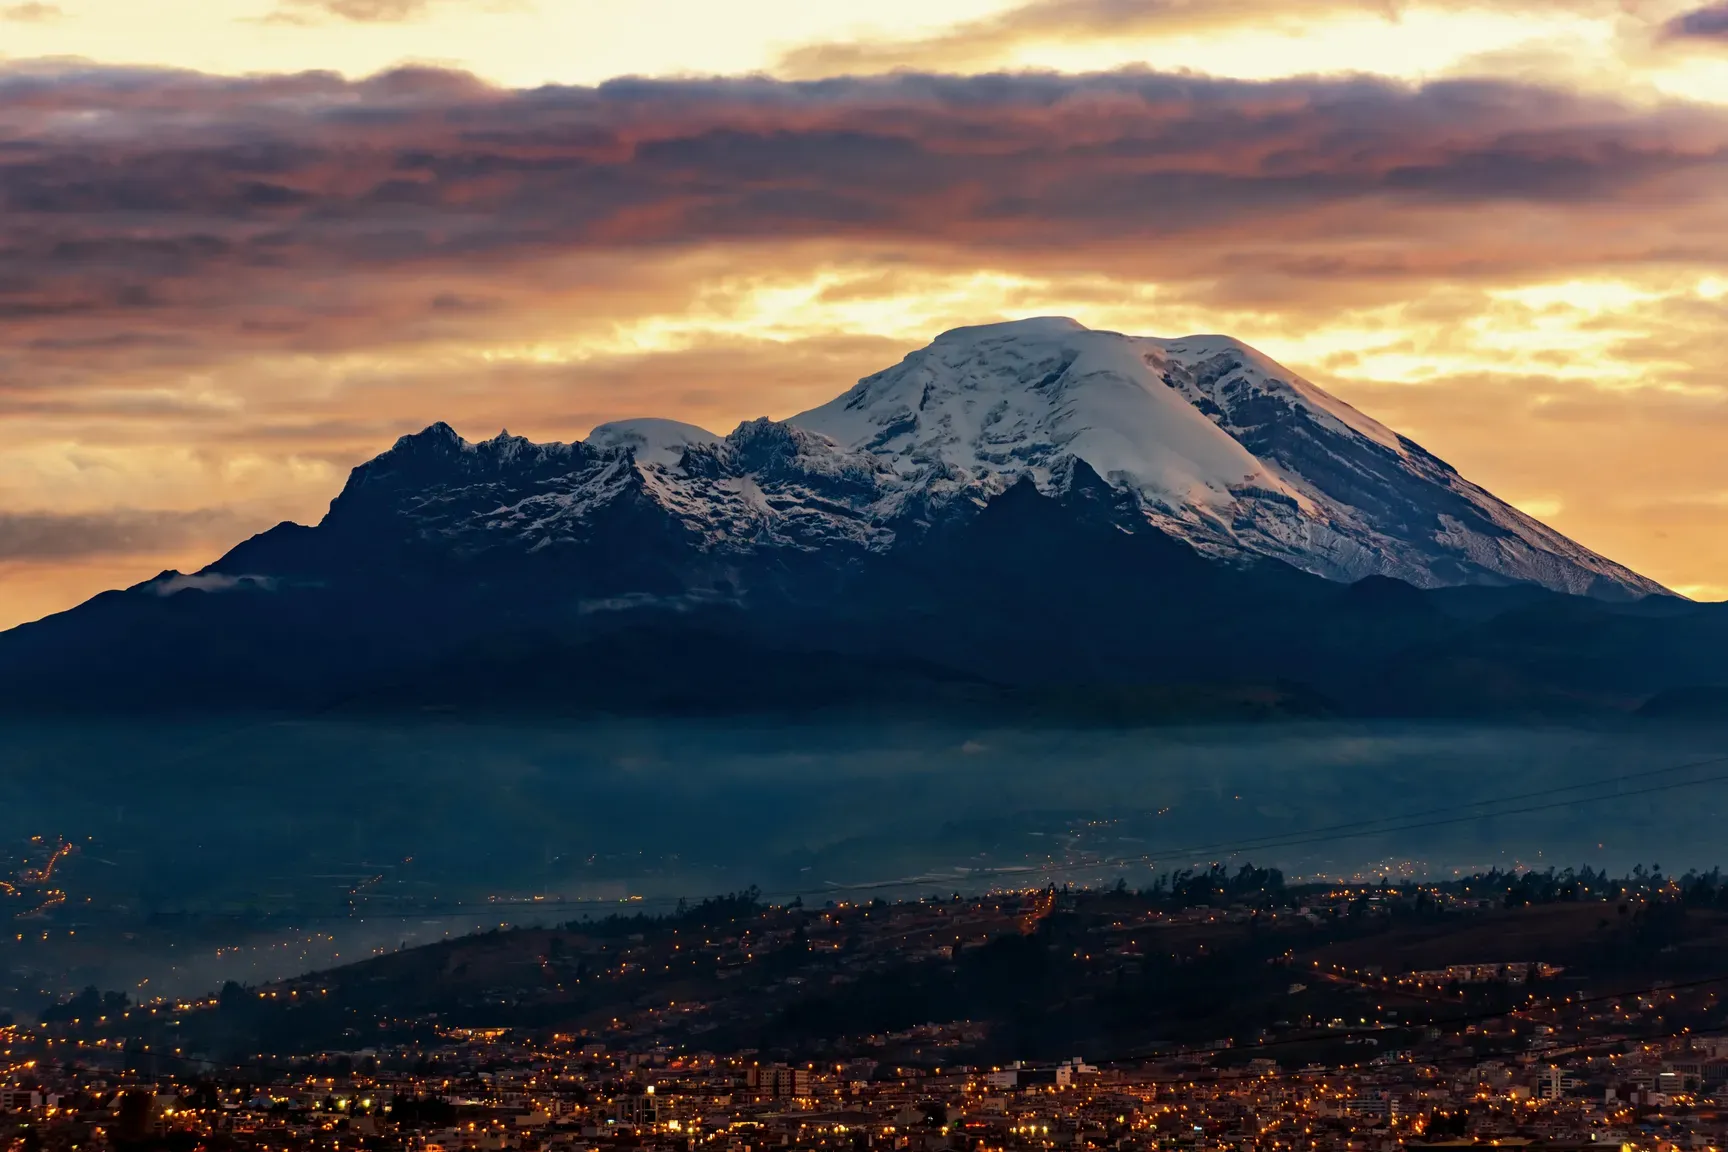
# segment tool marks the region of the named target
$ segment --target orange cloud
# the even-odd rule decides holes
[[[274,22],[304,23],[325,19],[335,19],[358,23],[399,23],[423,17],[436,5],[451,0],[279,0],[278,7],[267,19]]]
[[[47,23],[65,18],[65,12],[58,5],[36,1],[0,6],[0,21],[8,21],[22,23]]]

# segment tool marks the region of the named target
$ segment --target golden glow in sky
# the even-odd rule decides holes
[[[908,67],[967,73],[1003,69],[1105,70],[1133,65],[1251,79],[1355,72],[1419,80],[1448,74],[1546,76],[1622,94],[1644,90],[1698,100],[1728,100],[1728,61],[1715,51],[1651,51],[1658,28],[1688,5],[1673,1],[1509,0],[1505,3],[1244,3],[1239,0],[1201,0],[1143,5],[1148,11],[1174,10],[1180,19],[1086,19],[1089,9],[1131,11],[1135,5],[1066,0],[1077,16],[1064,24],[1061,1],[1021,5],[995,0],[739,0],[723,5],[689,0],[276,0],[56,0],[6,5],[0,27],[0,61],[64,56],[111,64],[166,66],[226,75],[332,70],[354,78],[410,63],[458,68],[503,85],[594,84],[619,76],[776,74],[793,76]],[[1023,9],[1045,7],[1057,14],[1017,34],[977,35]]]
[[[255,0],[59,0],[59,16],[5,23],[0,48],[7,59],[69,55],[109,63],[167,65],[226,75],[328,69],[356,78],[406,63],[429,63],[466,70],[498,83],[515,87],[552,83],[594,84],[622,75],[731,74],[767,70],[784,46],[850,35],[862,27],[933,32],[951,21],[989,12],[992,3],[966,0],[940,5],[902,0],[826,0],[746,0],[724,5],[685,0],[448,0],[415,6],[404,19],[352,20],[316,5]],[[393,5],[359,5],[355,9],[388,11]]]

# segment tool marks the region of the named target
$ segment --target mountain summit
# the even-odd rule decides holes
[[[792,418],[792,424],[822,433],[846,449],[874,453],[911,484],[937,474],[996,490],[1024,475],[1043,485],[1068,456],[1083,460],[1112,484],[1135,495],[1148,522],[1206,554],[1270,556],[1331,579],[1349,581],[1384,574],[1425,588],[1468,583],[1526,582],[1569,593],[1615,596],[1661,593],[1661,586],[1582,547],[1462,478],[1447,464],[1249,347],[1228,337],[1140,338],[1090,329],[1063,317],[955,329],[827,404]]]

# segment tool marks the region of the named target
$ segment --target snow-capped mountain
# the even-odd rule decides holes
[[[1571,593],[1614,595],[1660,593],[1660,586],[1576,544],[1461,477],[1450,466],[1240,342],[1219,335],[1157,340],[1089,330],[1071,319],[1041,318],[953,330],[827,404],[792,418],[791,424],[822,433],[842,448],[879,455],[911,490],[999,490],[1024,475],[1042,485],[1074,456],[1138,499],[1147,522],[1211,555],[1266,555],[1338,581],[1385,574],[1422,587],[1485,582],[1528,582]]]
[[[953,330],[827,404],[782,422],[751,420],[724,436],[672,420],[640,419],[601,425],[584,442],[540,445],[508,434],[472,444],[438,423],[355,470],[320,531],[374,548],[383,540],[459,556],[550,555],[612,543],[615,555],[653,543],[681,551],[656,586],[748,585],[736,566],[750,557],[824,554],[830,560],[895,550],[970,515],[1023,479],[1049,494],[1066,487],[1079,460],[1116,490],[1116,523],[1127,532],[1157,530],[1217,559],[1272,558],[1339,582],[1388,575],[1418,586],[1527,582],[1570,593],[1625,597],[1662,591],[1659,586],[1561,536],[1466,480],[1442,461],[1239,342],[1218,335],[1158,340],[1089,330],[1070,319],[1044,318]],[[214,568],[230,575],[276,575],[263,540],[243,545]]]

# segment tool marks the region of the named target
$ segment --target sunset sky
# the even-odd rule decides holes
[[[191,569],[279,519],[316,521],[352,466],[435,419],[466,433],[574,440],[602,421],[652,413],[728,430],[742,419],[799,412],[956,325],[1047,313],[1147,336],[1223,331],[1249,342],[1448,460],[1472,479],[1584,543],[1692,597],[1728,598],[1728,0],[868,0],[0,0],[0,628],[172,568]]]

